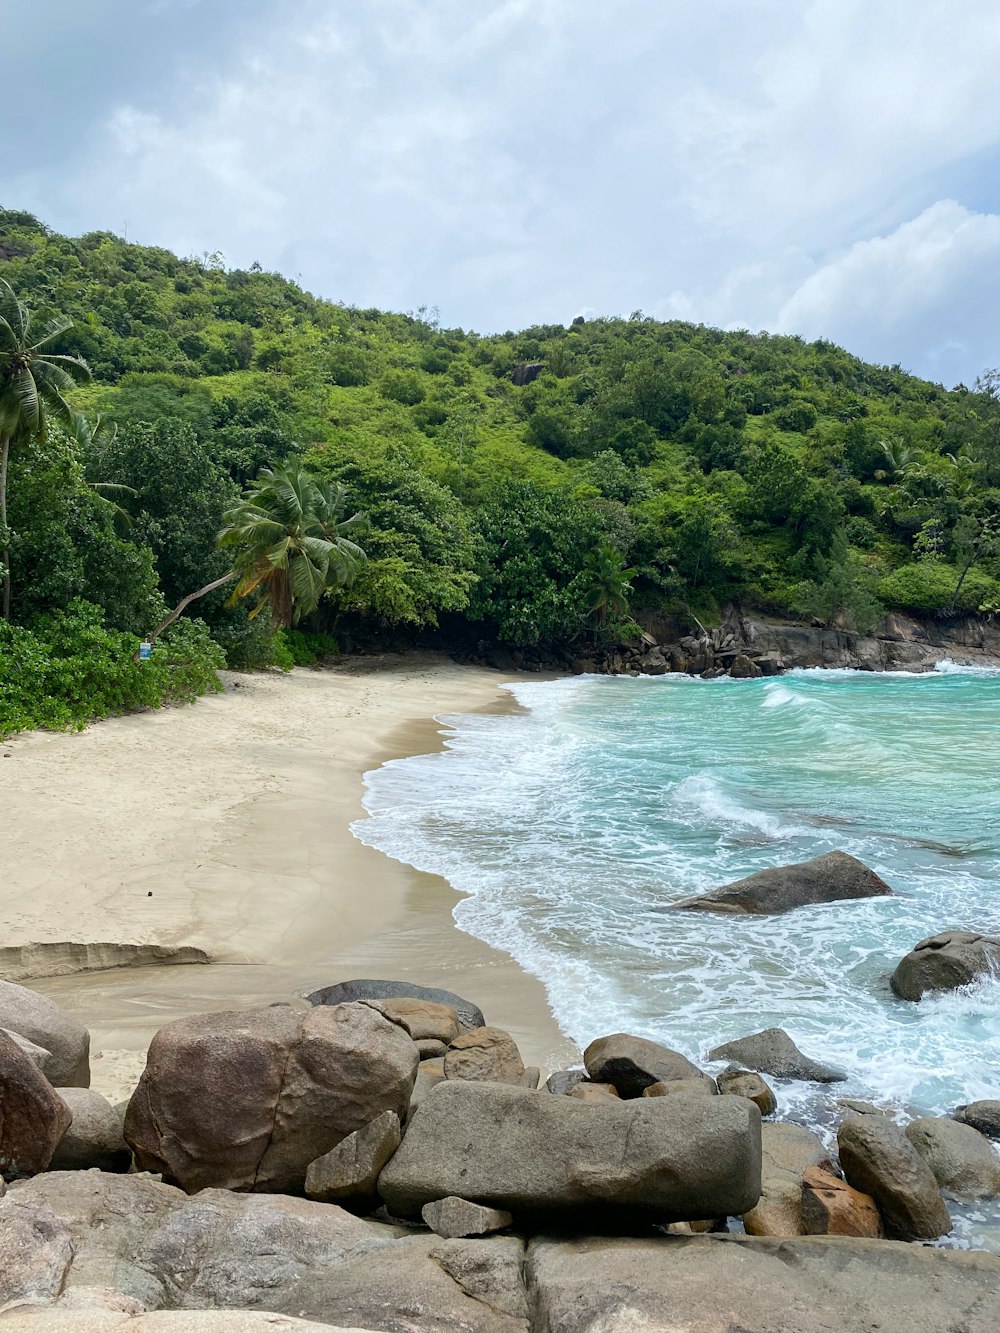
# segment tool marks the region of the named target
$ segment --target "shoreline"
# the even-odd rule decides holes
[[[127,1096],[141,1071],[150,1037],[161,1025],[185,1014],[292,1001],[323,985],[368,975],[448,988],[481,1005],[489,1022],[512,1032],[527,1063],[556,1068],[579,1058],[550,1013],[543,985],[508,956],[458,929],[451,913],[460,896],[445,879],[423,874],[358,841],[349,825],[364,814],[362,776],[387,761],[443,748],[440,713],[516,710],[501,673],[423,654],[359,659],[342,668],[255,676],[226,674],[227,691],[187,706],[102,721],[79,733],[26,733],[1,747],[12,757],[0,765],[0,796],[12,828],[0,890],[7,965],[0,974],[52,997],[93,1031],[93,1086],[114,1099]],[[135,964],[96,971],[77,971],[80,945],[202,949],[210,962]],[[14,975],[14,949],[47,945],[46,976]]]

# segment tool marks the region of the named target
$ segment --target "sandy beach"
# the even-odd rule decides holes
[[[154,1030],[182,1014],[300,999],[310,989],[353,977],[384,977],[447,987],[481,1004],[489,1022],[513,1032],[527,1062],[554,1069],[576,1056],[550,1015],[542,985],[507,956],[457,930],[451,917],[457,895],[445,881],[419,873],[358,842],[348,826],[364,812],[362,775],[389,759],[430,751],[442,745],[437,714],[516,708],[499,674],[432,656],[384,656],[324,671],[225,675],[226,691],[188,706],[102,721],[77,734],[29,733],[0,746],[0,806],[4,813],[4,851],[0,895],[0,975],[50,994],[92,1029],[94,1087],[114,1098],[129,1095]],[[147,964],[152,945],[160,958],[202,956],[210,962]]]

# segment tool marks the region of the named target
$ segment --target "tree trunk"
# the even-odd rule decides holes
[[[148,642],[152,643],[178,618],[190,603],[206,595],[236,577],[236,572],[232,570],[184,598],[148,637]]]
[[[10,437],[4,437],[0,457],[0,527],[4,533],[3,549],[0,553],[0,561],[4,566],[3,595],[3,618],[9,621],[11,609],[11,582],[9,545],[6,534],[7,524],[7,509],[6,496]]]
[[[966,564],[963,569],[952,596],[951,603],[946,612],[947,615],[954,615],[956,611],[958,598],[967,575],[975,561],[978,550],[974,549],[973,553]]]

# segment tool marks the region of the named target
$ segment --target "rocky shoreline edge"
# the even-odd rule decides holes
[[[1000,1255],[932,1248],[952,1228],[946,1200],[1000,1197],[1000,1099],[899,1125],[885,1107],[831,1095],[837,1119],[836,1152],[807,1127],[775,1119],[786,1080],[834,1084],[845,1076],[802,1052],[781,1028],[740,1037],[704,1054],[716,1074],[661,1044],[627,1033],[610,1033],[588,1045],[581,1068],[548,1072],[526,1068],[514,1040],[468,1000],[443,990],[394,981],[360,980],[329,985],[296,1004],[205,1014],[169,1023],[154,1036],[139,1085],[127,1102],[113,1106],[90,1088],[89,1033],[51,1000],[12,982],[0,982],[0,1172],[0,1328],[265,1329],[297,1323],[398,1333],[670,1330],[675,1333],[824,1333],[831,1328],[990,1331],[1000,1326]],[[838,854],[748,878],[683,910],[792,910],[792,881],[814,903],[822,881],[830,899],[892,892],[861,864]],[[1000,940],[953,930],[919,943],[892,974],[900,1003],[962,984],[1000,966]]]

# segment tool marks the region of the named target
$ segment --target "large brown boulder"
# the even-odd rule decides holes
[[[724,1044],[709,1051],[707,1058],[712,1061],[727,1060],[754,1070],[781,1078],[827,1083],[843,1081],[847,1078],[843,1072],[817,1061],[801,1052],[784,1029],[772,1028]]]
[[[141,1169],[161,1172],[165,1179],[191,1192],[209,1187],[271,1192],[302,1190],[308,1165],[387,1110],[404,1120],[418,1065],[417,1049],[405,1032],[366,1004],[347,1004],[302,1011],[285,1006],[204,1015],[171,1022],[157,1033],[149,1049],[147,1065],[126,1113],[125,1136]]]
[[[762,1184],[760,1201],[742,1219],[749,1235],[778,1237],[807,1234],[807,1229],[802,1212],[802,1195],[804,1175],[809,1168],[819,1166],[831,1168],[826,1150],[816,1134],[802,1126],[782,1123],[764,1123],[762,1127]]]
[[[671,910],[689,910],[752,915],[779,914],[801,907],[841,901],[891,895],[893,891],[880,877],[855,858],[841,851],[834,851],[805,862],[765,869],[706,894],[686,899],[671,905]]]
[[[445,1056],[443,1065],[445,1078],[451,1080],[490,1081],[521,1085],[525,1076],[525,1067],[516,1044],[511,1036],[503,1030],[487,1026],[466,1031],[452,1041]]]
[[[514,1212],[586,1209],[595,1215],[625,1211],[638,1212],[661,1221],[683,1221],[746,1212],[756,1203],[760,1189],[760,1115],[754,1104],[740,1097],[637,1099],[625,1102],[610,1097],[600,1104],[584,1104],[572,1098],[541,1095],[503,1084],[443,1081],[421,1103],[408,1127],[401,1146],[380,1177],[379,1191],[393,1213],[415,1218],[426,1203],[451,1195]]]
[[[584,1063],[591,1082],[614,1084],[622,1098],[639,1098],[646,1088],[655,1083],[700,1078],[703,1072],[682,1054],[648,1039],[624,1033],[616,1033],[596,1039],[588,1045],[584,1053]]]
[[[801,1213],[805,1234],[877,1238],[882,1237],[883,1229],[878,1209],[872,1197],[855,1189],[830,1171],[818,1166],[809,1166],[802,1176]]]
[[[965,1199],[993,1198],[1000,1195],[1000,1158],[986,1137],[970,1125],[947,1118],[923,1117],[910,1122],[905,1129],[906,1136],[930,1168],[939,1187],[955,1197]]]
[[[720,1093],[747,1097],[757,1105],[764,1117],[775,1114],[777,1110],[777,1102],[774,1092],[758,1073],[742,1069],[734,1065],[730,1065],[717,1076],[716,1084]]]
[[[331,985],[317,990],[306,997],[310,1004],[329,1006],[363,1000],[393,1000],[399,998],[414,998],[444,1005],[454,1010],[463,1030],[486,1026],[484,1015],[478,1006],[447,990],[400,981],[368,979],[357,979]]]
[[[1000,939],[963,930],[949,930],[920,941],[898,964],[890,979],[892,991],[903,1000],[919,1001],[925,994],[956,989],[970,984],[985,975],[1000,975]]]
[[[842,1169],[849,1184],[875,1199],[888,1234],[902,1240],[932,1240],[951,1231],[951,1219],[934,1176],[929,1167],[897,1125],[886,1117],[878,1115],[851,1115],[838,1128],[838,1145]]]
[[[411,1039],[418,1043],[432,1041],[445,1047],[459,1035],[460,1026],[456,1012],[452,1006],[414,997],[399,997],[392,999],[364,1001],[406,1030]]]
[[[10,1029],[49,1053],[44,1072],[53,1086],[73,1086],[88,1087],[90,1082],[89,1054],[90,1036],[86,1029],[62,1010],[54,1001],[25,987],[0,980],[0,1028]]]
[[[401,1128],[398,1116],[393,1111],[386,1111],[374,1121],[349,1135],[327,1153],[310,1164],[305,1177],[305,1196],[320,1202],[361,1204],[377,1198],[377,1182],[383,1168],[399,1146],[401,1139]]]
[[[72,1121],[72,1113],[31,1059],[11,1037],[0,1033],[0,1176],[8,1179],[35,1174],[46,1170],[59,1143]]]

